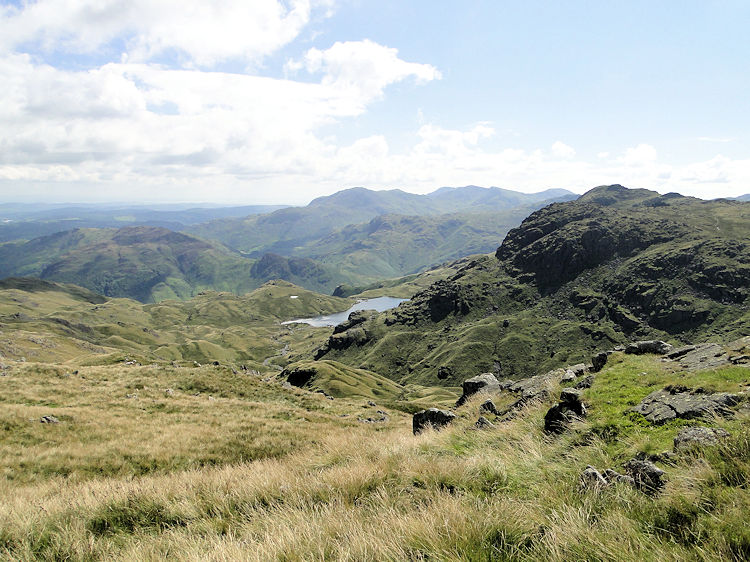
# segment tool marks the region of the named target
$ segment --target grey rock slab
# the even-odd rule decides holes
[[[490,373],[483,373],[483,374],[473,377],[464,381],[462,386],[463,390],[463,394],[457,401],[456,406],[459,406],[465,403],[468,398],[480,391],[491,392],[495,392],[500,390],[500,384],[496,377]]]
[[[656,354],[663,355],[669,353],[673,350],[673,346],[665,342],[658,340],[648,340],[644,341],[640,341],[632,343],[626,346],[625,351],[626,354],[634,354],[638,355],[645,354]]]
[[[709,446],[714,446],[719,444],[720,440],[727,438],[730,434],[725,430],[721,428],[713,428],[699,426],[695,427],[690,427],[680,430],[674,439],[674,451],[684,450],[696,447]]]
[[[727,415],[731,413],[730,408],[739,402],[739,397],[735,394],[722,392],[718,393],[701,393],[693,391],[667,387],[667,388],[653,392],[647,396],[636,406],[631,410],[642,415],[649,421],[658,425],[677,418],[688,419],[700,417],[712,413],[720,415]]]

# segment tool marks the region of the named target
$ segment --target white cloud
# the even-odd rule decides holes
[[[369,40],[362,41],[337,42],[328,49],[322,50],[315,48],[308,50],[302,61],[292,61],[287,64],[287,69],[293,71],[303,68],[312,73],[323,73],[322,84],[329,86],[341,91],[350,91],[364,99],[379,98],[388,85],[410,78],[415,78],[419,84],[442,78],[440,73],[433,65],[407,62],[399,59],[397,49],[383,46]]]
[[[642,167],[647,166],[653,163],[657,160],[657,152],[655,148],[648,144],[640,144],[635,147],[628,148],[623,155],[618,160],[626,166],[631,166]]]
[[[563,159],[570,159],[575,156],[576,152],[573,148],[565,144],[560,141],[557,141],[552,145],[551,150],[553,156]]]
[[[172,51],[180,53],[187,64],[206,66],[229,59],[239,59],[254,63],[293,40],[309,22],[313,9],[330,8],[331,0],[223,0],[219,2],[208,2],[204,0],[41,0],[17,8],[6,7],[0,14],[0,52],[35,43],[45,52],[96,53],[106,46],[123,40],[131,61],[145,61]]]

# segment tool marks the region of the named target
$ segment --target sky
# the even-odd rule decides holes
[[[315,197],[353,186],[426,193],[443,186],[481,185],[531,192],[560,187],[581,193],[595,186],[611,183],[708,198],[750,194],[750,3],[745,0],[578,1],[428,0],[0,0],[0,202],[204,202],[217,204],[306,203]]]

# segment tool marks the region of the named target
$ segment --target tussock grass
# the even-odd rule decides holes
[[[0,505],[0,558],[16,560],[53,559],[90,560],[746,560],[750,554],[750,531],[745,524],[750,507],[750,431],[746,413],[731,420],[708,420],[726,427],[733,436],[720,446],[680,457],[675,466],[666,466],[667,488],[654,498],[619,484],[598,493],[579,491],[578,477],[587,464],[618,469],[630,454],[664,444],[679,430],[680,422],[650,429],[622,416],[632,393],[645,393],[639,373],[646,369],[656,385],[680,376],[642,358],[622,358],[602,372],[587,396],[593,415],[561,436],[549,437],[541,431],[547,404],[529,405],[513,420],[482,431],[472,429],[482,395],[458,410],[458,421],[442,431],[411,436],[410,418],[395,411],[389,423],[379,426],[350,421],[363,404],[341,399],[331,401],[304,391],[285,389],[254,378],[235,380],[219,371],[195,370],[221,399],[198,402],[199,397],[177,396],[176,413],[150,419],[192,424],[191,431],[206,426],[194,443],[222,442],[226,446],[215,464],[158,465],[158,469],[141,473],[119,471],[76,478],[41,476],[5,484]],[[284,431],[295,440],[278,455],[261,455],[251,462],[232,456],[232,419],[244,417],[267,426],[256,428],[276,435]],[[135,389],[154,377],[191,377],[181,371],[143,369],[118,372],[116,377]],[[30,380],[15,390],[14,401],[45,398],[43,387]],[[89,443],[80,443],[81,458],[96,457],[105,437],[91,434]],[[160,445],[185,455],[198,455],[191,442],[168,438]],[[737,384],[738,373],[718,371],[707,375],[721,389]],[[28,373],[54,387],[59,376],[54,368]],[[593,431],[598,424],[614,424],[622,418],[616,438]],[[105,387],[107,369],[91,368],[83,374]],[[6,453],[30,447],[40,456],[44,446],[4,442]],[[597,394],[630,381],[630,392]],[[70,421],[46,428],[63,432]],[[94,400],[83,386],[82,403]],[[71,421],[83,416],[83,409],[72,411]],[[71,399],[60,394],[61,405]]]

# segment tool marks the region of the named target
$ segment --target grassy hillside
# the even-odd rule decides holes
[[[738,336],[750,334],[750,204],[727,200],[707,201],[611,186],[594,189],[576,201],[554,204],[532,214],[519,228],[512,230],[494,255],[473,259],[455,273],[418,293],[411,301],[358,327],[368,336],[345,349],[333,349],[323,357],[372,370],[401,383],[456,384],[476,372],[491,371],[502,377],[516,378],[588,359],[593,352],[635,339],[661,338],[679,343]]]
[[[590,415],[554,438],[542,432],[543,417],[553,400],[529,405],[513,419],[478,432],[474,427],[481,396],[457,409],[457,420],[445,430],[412,436],[410,417],[387,407],[388,421],[369,423],[357,421],[376,412],[363,400],[333,399],[251,375],[234,375],[226,369],[122,366],[79,368],[77,373],[38,364],[16,364],[6,370],[0,394],[2,494],[0,505],[0,556],[7,559],[126,560],[140,559],[223,560],[745,560],[750,554],[750,532],[745,522],[750,505],[750,426],[746,407],[733,418],[673,422],[653,427],[629,412],[635,399],[675,381],[735,392],[747,383],[747,368],[731,367],[684,376],[655,357],[615,355],[583,396]],[[718,446],[693,450],[656,463],[665,473],[666,486],[657,494],[647,494],[623,483],[600,490],[581,490],[579,477],[586,466],[621,468],[631,457],[669,450],[679,429],[696,422],[725,428],[731,435]],[[60,423],[39,424],[42,415],[54,415]]]
[[[119,229],[76,229],[30,240],[0,244],[0,276],[37,276],[44,279],[80,285],[107,296],[134,298],[144,303],[169,299],[186,299],[205,289],[243,293],[258,287],[267,280],[280,278],[303,285],[312,290],[331,292],[338,284],[351,280],[349,276],[339,274],[331,268],[308,259],[291,259],[268,255],[259,261],[247,259],[218,244],[204,241],[188,235],[154,227],[126,227]]]
[[[0,282],[0,317],[3,327],[0,337],[0,356],[10,360],[57,363],[102,364],[120,363],[128,359],[146,363],[192,362],[209,363],[216,361],[238,368],[242,365],[255,370],[275,370],[293,360],[308,356],[323,342],[329,331],[300,324],[281,326],[280,321],[346,310],[352,300],[316,294],[283,281],[269,282],[242,297],[229,293],[204,292],[185,302],[172,300],[146,305],[127,299],[108,299],[74,286],[57,284],[33,279],[11,279]]]

